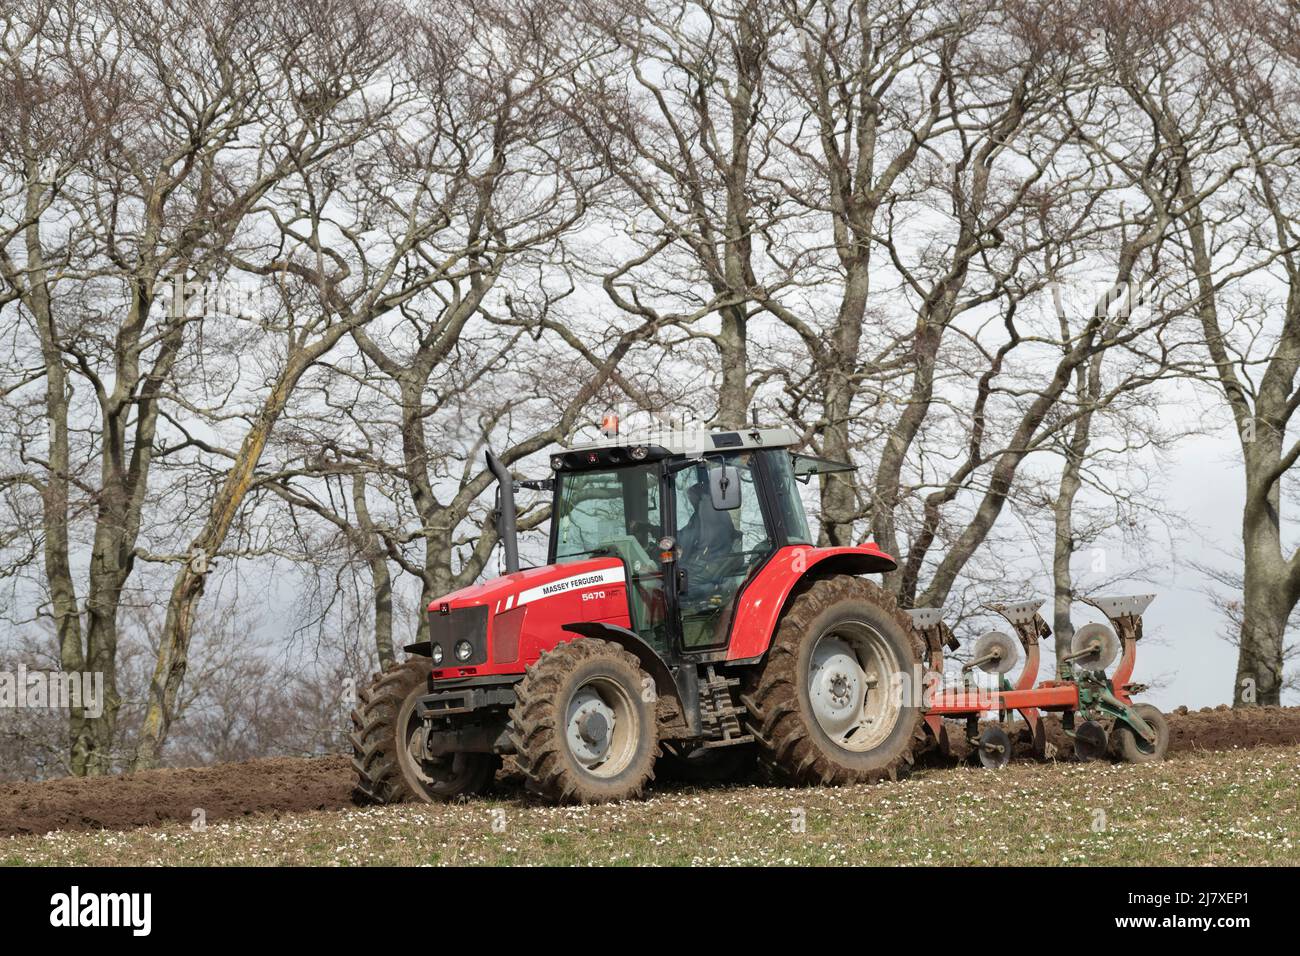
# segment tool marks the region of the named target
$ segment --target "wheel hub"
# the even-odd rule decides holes
[[[566,729],[566,738],[571,751],[579,762],[589,768],[599,764],[608,756],[616,720],[614,711],[592,688],[583,688],[574,695],[570,705]]]
[[[823,634],[814,646],[808,675],[807,692],[812,714],[823,732],[837,745],[854,752],[865,752],[876,746],[892,732],[901,712],[901,701],[887,678],[900,670],[896,657],[884,639],[871,626],[857,622],[847,622]]]
[[[578,730],[583,741],[592,746],[597,747],[607,744],[609,725],[604,715],[598,710],[592,710],[583,714],[578,721]]]
[[[851,693],[851,686],[849,676],[838,672],[831,676],[829,687],[833,705],[837,707],[843,707],[849,705]]]
[[[833,736],[842,734],[861,721],[866,695],[865,676],[852,650],[845,642],[833,638],[821,642],[814,657],[810,696],[813,709],[824,730]]]

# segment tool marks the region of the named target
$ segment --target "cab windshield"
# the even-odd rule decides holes
[[[773,495],[779,519],[782,525],[786,544],[812,544],[813,540],[808,525],[797,482],[799,470],[793,457],[785,450],[767,452],[770,471],[772,475]],[[840,470],[848,466],[839,466]]]
[[[628,563],[634,566],[641,558],[648,563],[655,543],[662,535],[662,519],[658,470],[656,465],[642,465],[606,471],[571,473],[562,476],[556,521],[555,560],[566,560],[608,553],[634,558]]]

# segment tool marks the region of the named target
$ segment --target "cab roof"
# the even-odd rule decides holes
[[[752,428],[734,431],[688,430],[664,430],[646,433],[633,432],[599,441],[572,445],[553,454],[551,458],[552,471],[579,471],[614,468],[649,463],[671,458],[695,458],[708,454],[760,449],[786,448],[799,443],[797,434],[788,428],[767,429]]]
[[[687,430],[665,430],[646,433],[631,433],[585,443],[576,443],[560,450],[560,454],[640,447],[649,447],[660,451],[657,457],[674,456],[694,456],[709,452],[788,447],[799,444],[799,436],[790,428],[776,428],[768,429],[751,428],[737,431]]]

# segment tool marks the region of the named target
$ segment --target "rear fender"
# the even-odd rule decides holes
[[[863,546],[818,548],[807,546],[789,546],[778,551],[749,582],[738,597],[727,654],[727,661],[746,663],[756,661],[766,653],[782,613],[800,583],[810,578],[843,574],[858,575],[894,571],[898,565],[894,558],[869,543]]]
[[[603,639],[621,646],[637,657],[643,670],[654,680],[656,694],[660,698],[667,698],[675,708],[677,719],[675,723],[661,728],[661,734],[688,736],[700,736],[701,728],[695,667],[680,667],[675,674],[656,650],[634,632],[624,627],[606,622],[578,622],[563,625],[562,629],[582,637]]]

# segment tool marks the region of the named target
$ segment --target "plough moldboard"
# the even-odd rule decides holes
[[[985,604],[1007,620],[1014,635],[992,629],[975,640],[970,661],[963,663],[959,683],[944,673],[944,651],[956,651],[960,644],[935,608],[910,610],[913,625],[926,642],[929,675],[924,713],[925,728],[943,750],[948,748],[948,719],[965,719],[965,733],[984,767],[1004,767],[1012,755],[1012,740],[1001,726],[980,727],[981,717],[995,711],[1003,724],[1017,711],[1027,726],[1035,755],[1044,759],[1054,757],[1043,722],[1044,713],[1060,713],[1064,732],[1072,741],[1077,758],[1088,761],[1111,753],[1137,763],[1163,759],[1170,739],[1166,718],[1152,705],[1132,701],[1147,688],[1131,681],[1142,631],[1142,614],[1156,595],[1081,598],[1105,615],[1110,624],[1092,623],[1080,627],[1072,636],[1070,653],[1059,658],[1056,678],[1039,682],[1040,642],[1053,634],[1039,611],[1043,601]],[[972,678],[976,670],[996,677],[997,687],[981,686]],[[1024,665],[1014,683],[1009,676],[1024,652]]]

